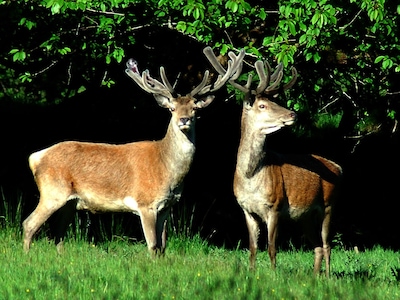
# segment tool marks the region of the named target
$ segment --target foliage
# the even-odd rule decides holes
[[[118,79],[111,77],[109,71],[113,64],[122,64],[127,49],[136,42],[135,31],[168,28],[192,37],[202,43],[211,45],[223,55],[230,49],[246,48],[248,62],[258,58],[266,58],[271,62],[282,62],[285,66],[296,65],[301,76],[298,84],[289,95],[288,106],[300,112],[308,114],[310,120],[320,120],[319,114],[334,114],[343,113],[352,120],[347,133],[362,133],[366,130],[381,128],[391,130],[397,122],[398,100],[399,95],[398,84],[400,68],[399,17],[400,5],[384,0],[338,0],[308,1],[298,0],[256,1],[234,0],[191,0],[185,1],[147,0],[77,1],[51,0],[18,0],[1,2],[2,40],[8,41],[0,46],[2,54],[0,62],[2,88],[0,97],[6,97],[15,101],[40,103],[57,102],[83,92],[90,86],[112,87]]]

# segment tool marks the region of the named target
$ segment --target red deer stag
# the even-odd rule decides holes
[[[338,192],[342,170],[340,166],[325,158],[315,155],[284,155],[272,152],[266,149],[266,143],[267,135],[294,123],[296,119],[295,113],[269,100],[280,92],[288,89],[295,83],[297,76],[297,71],[292,67],[292,80],[281,88],[279,86],[283,73],[281,64],[271,77],[270,64],[257,61],[254,66],[260,79],[258,86],[251,90],[252,77],[250,73],[247,83],[243,86],[232,80],[229,81],[234,87],[245,93],[241,122],[241,137],[237,157],[237,163],[234,178],[234,193],[239,204],[243,209],[249,233],[250,263],[250,268],[254,270],[259,234],[259,227],[261,222],[266,222],[268,233],[268,251],[273,270],[276,266],[276,240],[279,217],[287,217],[300,222],[306,235],[315,248],[314,273],[319,273],[321,269],[322,259],[325,258],[326,268],[326,275],[329,276],[330,266],[330,247],[328,238],[331,219],[331,210]],[[227,72],[217,61],[211,49],[208,48],[206,56],[220,75]],[[231,58],[235,56],[230,54]]]
[[[241,67],[244,51],[237,59],[230,61],[227,72],[223,76],[219,76],[213,84],[208,84],[209,70],[205,72],[201,83],[185,96],[177,95],[166,77],[164,67],[160,68],[162,83],[151,77],[147,70],[140,75],[135,61],[131,58],[127,63],[126,73],[145,91],[152,94],[161,107],[169,109],[172,115],[164,138],[157,141],[143,141],[117,145],[71,141],[59,143],[30,155],[29,163],[40,193],[40,198],[37,207],[23,223],[24,235],[24,250],[28,253],[34,235],[42,224],[56,211],[63,207],[71,200],[75,201],[74,208],[88,210],[92,212],[131,212],[139,215],[148,249],[153,254],[164,253],[166,245],[166,220],[171,206],[179,200],[182,192],[184,179],[191,165],[195,151],[194,138],[195,111],[208,106],[215,98],[210,94],[222,87]],[[57,250],[61,251],[65,228],[56,235]],[[195,95],[202,96],[197,101]]]

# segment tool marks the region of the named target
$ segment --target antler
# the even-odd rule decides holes
[[[205,71],[203,78],[200,84],[189,93],[190,96],[201,95],[214,92],[219,89],[228,81],[237,79],[241,73],[243,60],[245,53],[243,49],[237,56],[231,51],[228,55],[232,59],[228,61],[228,65],[226,70],[220,65],[211,48],[212,47],[206,47],[203,51],[206,56],[215,68],[218,68],[218,72],[219,74],[217,79],[214,83],[207,85],[209,77],[209,70]],[[126,64],[127,68],[125,71],[143,90],[153,94],[159,94],[171,99],[176,93],[174,89],[167,79],[164,68],[160,66],[160,72],[162,83],[151,77],[148,70],[145,70],[141,76],[138,69],[137,62],[133,59],[129,59]]]
[[[163,83],[162,83],[155,79],[151,77],[148,70],[145,70],[141,76],[137,66],[137,62],[132,58],[127,61],[126,65],[127,69],[125,71],[142,89],[149,93],[154,94],[159,94],[164,96],[171,100],[176,93],[172,86],[169,82],[166,76],[164,67],[160,67],[160,72],[161,78]]]
[[[197,94],[200,95],[213,92],[219,89],[228,81],[234,80],[238,78],[241,72],[242,68],[243,59],[245,55],[244,49],[236,56],[232,51],[228,54],[231,59],[228,63],[227,69],[225,70],[218,61],[211,47],[207,47],[202,51],[219,74],[217,79],[215,83],[208,85],[206,85],[209,75],[209,70],[205,71],[202,82],[194,89],[192,91],[189,95],[193,96]]]
[[[240,90],[249,96],[252,94],[256,95],[264,93],[264,94],[271,95],[277,94],[280,90],[279,84],[283,76],[283,66],[281,62],[278,66],[275,71],[271,76],[272,69],[267,61],[259,60],[255,62],[254,66],[258,75],[260,80],[255,90],[250,89],[253,78],[252,74],[249,74],[247,82],[245,85],[241,85],[234,81],[238,78],[240,74],[242,65],[241,63],[240,69],[236,70],[230,80],[229,78],[229,83],[236,88]],[[204,49],[206,56],[215,69],[220,75],[224,75],[227,72],[221,65],[211,49],[212,48],[207,47],[210,49]],[[292,79],[286,84],[282,88],[284,91],[288,89],[293,86],[297,79],[297,70],[292,66]],[[233,52],[229,52],[228,55],[233,61],[236,57],[236,56]]]

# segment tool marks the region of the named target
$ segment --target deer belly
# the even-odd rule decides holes
[[[318,206],[319,205],[303,206],[293,206],[293,205],[288,207],[288,214],[290,218],[294,220],[298,220],[302,218],[306,218],[311,214],[322,215],[323,211],[322,207]]]
[[[252,194],[251,197],[247,197],[239,198],[237,200],[242,209],[252,214],[256,214],[260,216],[263,216],[267,214],[270,209],[273,203],[269,203],[266,198],[259,195]]]
[[[138,205],[137,201],[133,198],[128,196],[122,199],[113,200],[105,199],[86,199],[78,198],[76,208],[78,210],[88,210],[94,213],[97,212],[130,212],[137,213],[138,209]]]

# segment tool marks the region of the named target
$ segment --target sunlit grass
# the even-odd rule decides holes
[[[135,243],[122,239],[95,245],[87,241],[70,239],[65,243],[65,254],[58,255],[53,244],[44,238],[35,239],[29,254],[23,253],[20,233],[6,229],[0,233],[0,293],[4,299],[160,299],[395,299],[400,297],[398,278],[395,271],[400,269],[399,257],[397,253],[379,248],[359,253],[334,248],[332,255],[332,275],[329,280],[322,276],[315,278],[312,274],[313,252],[299,250],[279,251],[277,269],[274,273],[270,268],[267,252],[259,252],[256,271],[248,272],[248,252],[243,250],[228,250],[211,246],[197,236],[190,238],[171,236],[165,256],[157,259],[151,258],[144,243]]]

